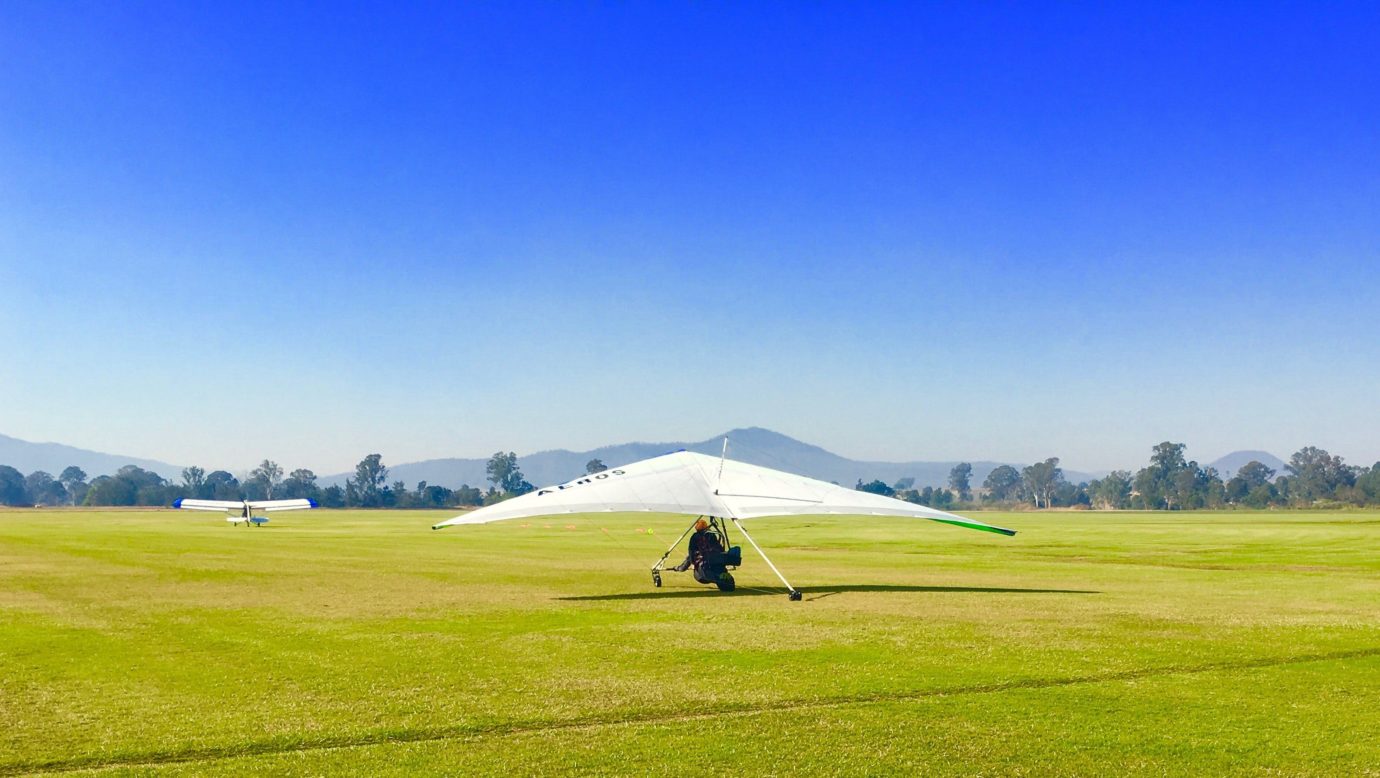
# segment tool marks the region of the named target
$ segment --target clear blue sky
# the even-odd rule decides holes
[[[0,15],[0,433],[173,461],[242,470],[263,458],[332,473],[377,450],[389,462],[640,440],[699,439],[738,425],[764,425],[857,458],[1029,460],[1057,454],[1072,469],[1139,466],[1157,441],[1182,440],[1204,462],[1235,448],[1265,448],[1281,456],[1313,443],[1365,465],[1380,458],[1380,12],[1375,4],[801,4],[299,5],[6,2]]]

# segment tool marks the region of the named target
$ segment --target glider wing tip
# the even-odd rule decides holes
[[[172,502],[172,507],[175,509],[180,509],[182,505],[183,498],[178,498]]]
[[[319,503],[314,499],[308,497],[309,508],[314,509],[319,507]]]

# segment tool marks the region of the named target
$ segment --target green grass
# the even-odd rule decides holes
[[[761,520],[750,527],[806,599],[794,604],[749,547],[737,594],[724,596],[668,573],[665,588],[652,590],[646,570],[683,527],[681,518],[617,515],[428,530],[445,513],[324,511],[278,515],[266,529],[233,528],[213,515],[174,511],[0,511],[0,775],[30,772],[400,774],[729,772],[747,774],[1163,774],[1380,775],[1380,513],[982,514],[981,519],[1022,530],[1014,539],[908,520]]]

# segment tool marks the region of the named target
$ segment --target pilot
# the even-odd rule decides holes
[[[694,578],[701,583],[713,583],[724,570],[721,559],[724,549],[716,533],[710,531],[710,522],[701,517],[695,524],[688,544],[687,555],[683,562],[672,569],[681,573],[694,566]]]

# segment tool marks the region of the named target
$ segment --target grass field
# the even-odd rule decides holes
[[[170,512],[0,511],[0,774],[83,771],[186,774],[307,773],[494,773],[989,774],[1380,775],[1380,513],[982,514],[978,518],[1022,530],[1014,539],[909,520],[761,520],[750,527],[806,599],[794,604],[749,548],[736,595],[721,595],[674,574],[653,590],[645,570],[681,529],[681,518],[621,515],[428,530],[445,513],[324,511],[279,515],[264,529],[233,528],[216,516]]]

